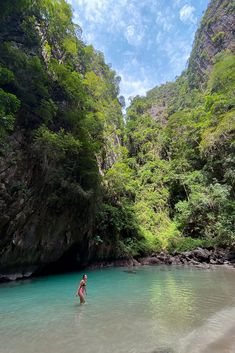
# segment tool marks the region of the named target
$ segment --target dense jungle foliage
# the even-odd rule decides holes
[[[126,150],[119,159],[106,174],[106,178],[111,179],[113,190],[117,190],[117,196],[122,204],[132,210],[139,232],[143,239],[136,244],[129,239],[130,248],[135,252],[166,249],[170,252],[187,250],[200,246],[211,247],[235,245],[235,106],[235,68],[234,45],[230,45],[231,21],[234,17],[234,8],[229,1],[212,0],[196,36],[188,67],[175,82],[169,82],[148,92],[146,97],[135,97],[127,111],[124,144]],[[227,30],[222,33],[221,28]]]
[[[12,136],[23,136],[22,153],[30,156],[32,163],[24,167],[37,172],[41,198],[48,208],[57,214],[66,209],[72,212],[82,209],[90,223],[89,242],[102,250],[112,246],[116,257],[135,255],[165,249],[170,251],[190,249],[199,245],[210,246],[222,245],[227,246],[235,243],[235,180],[234,176],[235,156],[234,152],[235,108],[234,94],[235,82],[235,59],[231,50],[221,50],[213,59],[213,63],[202,85],[195,85],[198,69],[191,66],[174,82],[167,83],[148,92],[146,97],[134,97],[124,120],[122,114],[122,99],[119,95],[119,77],[105,62],[102,54],[89,45],[85,45],[81,38],[81,28],[73,23],[71,7],[63,0],[4,0],[1,4],[0,23],[0,157],[4,170],[17,163],[18,153],[10,161],[6,158],[12,151]],[[12,185],[12,192],[20,192],[31,197],[30,185]]]
[[[235,188],[234,168],[235,164],[234,145],[235,114],[234,85],[235,79],[234,75],[235,57],[229,52],[218,53],[204,90],[190,89],[190,82],[187,76],[187,71],[173,83],[167,84],[152,90],[144,98],[136,97],[128,110],[126,142],[129,152],[129,158],[127,162],[134,176],[135,184],[133,191],[134,208],[147,242],[154,248],[156,246],[182,250],[201,245],[207,246],[220,245],[231,245],[235,239],[235,229],[234,225],[235,215]],[[156,115],[154,120],[153,115],[155,110]]]
[[[112,69],[106,64],[102,53],[97,51],[90,45],[85,45],[81,38],[81,28],[73,23],[71,6],[64,0],[5,0],[1,3],[0,26],[0,126],[1,160],[3,183],[9,188],[8,199],[12,196],[13,204],[19,196],[25,200],[33,198],[37,200],[39,209],[42,203],[51,215],[53,223],[53,215],[68,211],[68,219],[72,213],[76,221],[76,214],[83,212],[83,224],[89,223],[89,234],[95,234],[91,241],[100,243],[101,239],[97,234],[95,218],[107,213],[107,207],[102,205],[103,193],[103,184],[102,179],[106,169],[110,168],[116,157],[123,133],[122,101],[124,97],[119,97],[119,86],[120,79]],[[25,171],[18,171],[23,174],[32,171],[33,177],[17,178],[9,183],[4,172],[14,165],[19,169],[20,163]],[[0,206],[3,216],[10,207],[8,200],[3,200]],[[7,228],[5,217],[0,224],[3,234]],[[20,140],[19,152],[15,150],[14,140]],[[5,186],[0,196],[6,199]],[[124,217],[118,206],[118,218]],[[118,229],[119,236],[123,229]],[[28,182],[31,178],[33,183]]]

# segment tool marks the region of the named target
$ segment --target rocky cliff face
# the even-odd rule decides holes
[[[77,35],[80,29],[72,23],[72,14],[70,6],[60,1],[41,1],[22,0],[5,2],[1,13],[0,36],[0,124],[16,119],[14,128],[6,126],[3,137],[0,130],[0,279],[13,279],[43,271],[60,271],[84,266],[93,257],[112,256],[112,248],[106,248],[96,251],[95,230],[95,216],[102,199],[101,190],[101,177],[98,172],[110,167],[115,159],[115,154],[112,150],[112,145],[116,147],[120,142],[115,130],[122,125],[121,107],[117,99],[118,89],[115,73],[105,64],[102,54],[98,53],[90,46],[86,47]],[[20,108],[12,110],[10,103],[14,99],[20,103]],[[117,120],[108,121],[110,105]],[[106,134],[105,127],[110,131]]]
[[[203,17],[196,33],[187,68],[177,80],[152,89],[147,94],[146,107],[145,111],[148,111],[151,116],[161,122],[162,120],[166,121],[167,116],[176,110],[176,105],[178,109],[190,107],[194,104],[193,99],[187,102],[187,97],[178,98],[183,94],[186,95],[191,90],[195,89],[204,90],[208,81],[209,76],[216,59],[216,55],[226,50],[231,53],[235,53],[235,6],[233,1],[227,0],[212,0],[209,5]],[[178,92],[178,84],[182,85],[186,84],[185,92]]]
[[[74,210],[70,202],[53,200],[55,196],[54,186],[49,186],[47,176],[39,164],[32,147],[26,144],[21,131],[11,136],[7,155],[0,164],[1,173],[0,178],[0,230],[1,234],[0,245],[0,278],[8,277],[12,278],[26,276],[42,269],[47,265],[58,260],[68,251],[69,265],[64,262],[59,270],[65,270],[73,267],[76,262],[78,266],[82,266],[89,260],[89,240],[93,227],[94,202],[93,195],[84,194],[84,198],[80,197],[80,208],[77,203]]]
[[[201,86],[207,80],[208,74],[210,71],[216,54],[226,49],[233,51],[235,50],[235,42],[234,38],[235,32],[235,5],[233,1],[227,0],[212,0],[202,20],[199,28],[196,34],[192,52],[190,57],[188,69],[188,75],[192,86]]]
[[[198,160],[199,150],[194,151],[199,145],[201,132],[195,127],[194,111],[188,124],[189,110],[204,99],[201,92],[189,91],[195,87],[202,87],[211,68],[215,55],[225,49],[233,51],[234,17],[234,6],[231,1],[212,0],[197,34],[188,69],[175,83],[168,83],[147,93],[147,98],[134,100],[134,115],[136,120],[130,130],[136,132],[130,139],[129,154],[135,156],[128,163],[126,155],[106,179],[106,189],[102,187],[102,178],[120,155],[121,135],[123,124],[120,105],[117,99],[118,91],[118,79],[105,63],[103,57],[90,46],[86,46],[75,35],[78,29],[72,23],[71,9],[64,2],[54,1],[11,0],[4,3],[0,19],[0,227],[0,280],[20,278],[35,273],[59,271],[85,266],[91,260],[115,258],[135,249],[135,237],[139,229],[138,222],[151,224],[151,233],[162,227],[165,233],[175,229],[171,222],[169,206],[185,198],[189,201],[190,181],[197,182],[197,174],[189,174],[197,162],[197,173],[206,160]],[[197,120],[209,116],[208,109],[222,109],[222,114],[231,114],[232,103],[223,96],[218,102],[218,97],[211,97],[205,114],[202,106],[195,114]],[[218,167],[211,166],[214,158],[218,161],[216,153],[206,172],[213,181],[219,175],[222,184],[226,184],[233,172],[227,173],[223,181]],[[125,186],[136,173],[130,170],[135,158],[139,164],[136,168],[141,178],[137,184],[142,187],[139,192],[133,189],[136,185]],[[197,214],[203,207],[196,207],[196,215],[202,222],[202,233],[209,220],[204,221],[208,211],[214,225],[216,219],[210,208],[203,215]],[[184,156],[187,147],[191,148],[178,168],[177,153]],[[217,185],[212,199],[208,201],[209,206],[216,198],[220,190]],[[167,174],[169,170],[178,175],[177,183]],[[192,234],[194,223],[184,225]],[[220,117],[209,126],[210,134]],[[219,154],[219,165],[224,165],[223,157]],[[123,232],[127,247],[120,241]],[[229,154],[225,164],[227,169],[231,159]],[[231,185],[224,191],[226,196],[232,189]],[[196,190],[208,190],[204,184]],[[228,141],[231,128],[224,135]],[[141,218],[145,205],[148,212]],[[179,175],[185,167],[188,174]],[[97,213],[105,197],[104,207]],[[132,204],[134,199],[140,202],[137,206]],[[141,214],[135,219],[136,212]],[[149,117],[147,124],[145,113]]]

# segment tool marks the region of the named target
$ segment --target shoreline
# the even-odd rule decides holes
[[[203,269],[209,269],[215,266],[225,266],[230,268],[235,269],[235,251],[219,250],[210,250],[198,247],[196,249],[179,253],[170,254],[166,252],[153,253],[149,256],[115,260],[111,261],[100,261],[94,262],[87,267],[89,269],[93,269],[113,267],[135,267],[147,265],[169,265],[190,266]]]
[[[90,270],[115,267],[128,267],[130,272],[134,271],[134,268],[149,265],[166,265],[170,266],[174,265],[183,266],[189,266],[201,269],[211,269],[218,266],[225,266],[231,269],[235,269],[235,250],[221,249],[211,250],[199,247],[193,250],[182,252],[174,252],[172,255],[164,251],[153,253],[149,256],[123,259],[95,260],[83,267],[75,269],[71,269],[71,271],[76,270]],[[52,275],[53,273],[48,272],[48,273],[36,270],[35,266],[27,266],[29,267],[19,269],[18,271],[0,273],[0,283],[9,282],[39,277],[40,276]],[[59,271],[53,274],[64,273]]]

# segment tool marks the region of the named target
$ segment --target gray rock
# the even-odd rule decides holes
[[[190,265],[198,265],[201,264],[197,261],[193,259],[192,258],[189,262]]]
[[[174,256],[173,258],[172,256],[172,260],[171,264],[174,265],[181,265],[182,264],[180,259],[179,256]]]
[[[141,264],[144,265],[149,265],[160,264],[161,262],[158,257],[148,257],[141,259]]]
[[[192,258],[194,254],[193,253],[192,251],[188,251],[184,252],[180,255],[186,258]]]
[[[193,251],[192,252],[195,257],[200,259],[207,260],[208,260],[211,254],[211,252],[209,250],[198,247],[198,248]]]
[[[197,268],[202,269],[209,269],[210,267],[210,265],[206,263],[200,263],[194,266]]]

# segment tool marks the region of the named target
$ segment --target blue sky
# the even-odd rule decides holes
[[[68,0],[72,5],[74,12],[74,22],[79,24],[83,30],[83,39],[87,44],[91,44],[98,50],[104,52],[106,63],[111,63],[112,67],[122,79],[120,86],[120,94],[124,95],[128,104],[128,97],[132,97],[138,94],[143,95],[150,89],[162,83],[172,80],[184,70],[191,50],[195,32],[200,22],[202,16],[208,5],[209,0]]]

